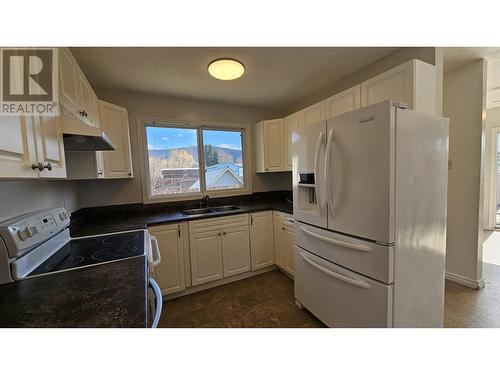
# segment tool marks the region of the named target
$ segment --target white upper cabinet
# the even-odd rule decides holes
[[[60,116],[40,116],[5,116],[0,118],[0,178],[65,178],[66,176],[61,120]]]
[[[261,122],[255,125],[254,138],[255,160],[255,164],[256,173],[283,171],[287,170],[287,165],[285,151],[285,140],[284,123],[283,119],[277,119],[275,120],[269,120]]]
[[[32,168],[32,164],[36,163],[36,158],[32,124],[32,117],[16,116],[2,116],[0,119],[0,178],[34,178],[38,177],[37,170]]]
[[[159,265],[153,268],[154,277],[160,286],[163,295],[165,295],[185,290],[187,285],[186,280],[186,269],[189,269],[189,264],[187,244],[188,244],[187,231],[187,223],[181,223],[179,224],[173,224],[150,227],[149,232],[157,238],[161,257],[161,261]]]
[[[32,117],[35,138],[35,142],[37,157],[37,163],[42,163],[43,169],[39,171],[40,177],[49,178],[66,178],[66,170],[64,148],[61,116],[40,116]]]
[[[120,107],[116,105],[99,100],[100,125],[103,132],[110,138],[116,149],[112,151],[99,151],[98,154],[102,154],[102,172],[104,178],[130,178],[133,176],[132,169],[131,150],[130,143],[128,114],[126,108]],[[97,159],[99,162],[99,155]],[[98,163],[98,170],[100,169]]]
[[[300,129],[304,127],[305,119],[305,111],[300,111],[295,113],[284,118],[285,143],[286,151],[286,169],[291,171],[292,167],[292,132]]]
[[[257,270],[274,264],[275,262],[274,246],[273,227],[273,212],[270,211],[255,213],[251,214],[250,226],[251,260],[252,270]]]
[[[335,116],[357,109],[361,107],[361,85],[356,85],[329,98],[325,100],[326,106],[326,118]]]
[[[304,124],[306,127],[315,123],[323,120],[326,119],[326,110],[325,101],[321,101],[321,102],[315,104],[303,110],[304,112]]]
[[[406,63],[389,70],[362,83],[361,86],[361,103],[362,107],[368,106],[374,104],[387,100],[391,100],[395,102],[404,102],[411,109],[425,113],[436,114],[436,71],[434,66],[418,60],[411,60]]]
[[[75,60],[70,52],[67,48],[60,48],[58,53],[59,57],[59,98],[61,106],[64,107],[65,113],[69,115],[73,115],[76,119],[79,110],[78,107],[79,96],[78,81],[78,68]]]
[[[59,68],[60,76],[59,80],[61,112],[64,116],[81,121],[90,126],[99,127],[98,99],[83,73],[68,48],[59,48]]]

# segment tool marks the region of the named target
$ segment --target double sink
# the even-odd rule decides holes
[[[190,209],[182,211],[182,213],[189,216],[195,215],[208,214],[206,213],[218,212],[231,211],[240,209],[240,207],[235,205],[225,205],[223,206],[217,206],[204,208]]]

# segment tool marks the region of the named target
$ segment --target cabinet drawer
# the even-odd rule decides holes
[[[392,314],[393,286],[384,284],[350,271],[304,250],[296,245],[295,250],[295,298],[312,313],[330,327],[392,327]]]
[[[393,283],[394,247],[388,247],[350,237],[302,223],[297,223],[296,232],[296,244],[304,249],[308,250],[321,257],[347,268],[386,283]]]
[[[189,231],[192,235],[192,233],[198,233],[207,231],[216,230],[241,226],[248,226],[249,222],[248,214],[241,214],[239,215],[232,215],[223,217],[207,219],[198,220],[189,222]]]

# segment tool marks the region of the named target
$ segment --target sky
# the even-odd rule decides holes
[[[148,126],[147,131],[148,149],[168,149],[192,146],[196,145],[196,129],[171,128],[161,127],[156,127]],[[203,130],[203,141],[205,145],[210,144],[214,146],[241,150],[241,139],[240,132],[225,131]]]

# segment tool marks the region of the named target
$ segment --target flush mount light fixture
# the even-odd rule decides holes
[[[208,66],[208,72],[215,78],[222,80],[233,80],[238,78],[242,76],[245,69],[242,63],[236,60],[228,58],[223,58],[212,61]]]

